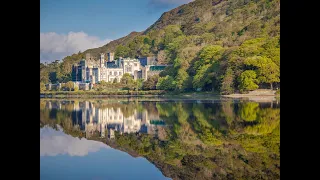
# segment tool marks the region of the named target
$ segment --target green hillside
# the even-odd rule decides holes
[[[142,33],[134,32],[127,36],[111,42],[102,47],[88,50],[82,53],[75,54],[64,58],[62,64],[52,63],[46,66],[40,64],[40,82],[69,81],[72,63],[78,62],[85,53],[89,52],[96,56],[99,52],[114,51],[116,57],[157,56],[159,64],[173,64],[160,74],[157,85],[158,89],[181,91],[192,91],[196,90],[209,91],[218,91],[225,95],[238,90],[242,92],[276,85],[280,86],[280,0],[196,0],[164,13],[153,25]]]

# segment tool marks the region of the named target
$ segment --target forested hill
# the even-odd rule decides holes
[[[131,41],[137,36],[141,34],[141,32],[131,32],[130,34],[124,37],[120,38],[116,40],[114,40],[103,46],[98,48],[89,49],[83,52],[83,54],[87,53],[91,53],[93,56],[98,57],[99,57],[99,53],[106,52],[113,52],[115,51],[117,46],[122,45],[124,46],[128,44],[127,43]]]
[[[170,11],[163,13],[159,19],[145,31],[140,33],[135,32],[125,37],[114,41],[100,48],[92,49],[64,58],[62,63],[51,68],[59,71],[58,76],[50,80],[67,81],[70,75],[72,63],[79,61],[87,51],[96,55],[101,52],[111,51],[115,51],[117,57],[157,56],[159,63],[172,64],[171,68],[166,69],[160,76],[158,84],[158,89],[176,90],[180,91],[189,90],[218,90],[224,94],[232,93],[236,90],[246,91],[274,85],[279,85],[280,81],[280,0],[195,0],[195,1],[178,7]],[[49,82],[47,74],[50,68],[41,66],[43,71],[40,80]]]

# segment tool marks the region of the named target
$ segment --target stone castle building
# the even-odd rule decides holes
[[[109,82],[119,82],[123,75],[123,74],[127,73],[131,75],[135,79],[142,79],[147,80],[147,78],[153,75],[158,74],[168,65],[158,65],[156,59],[153,57],[142,57],[137,59],[125,58],[120,57],[119,59],[115,60],[114,57],[114,53],[109,52],[107,55],[107,62],[105,59],[105,54],[101,52],[99,60],[97,60],[89,53],[86,54],[86,59],[81,60],[78,64],[73,65],[72,70],[72,81],[78,83],[89,83],[94,84],[98,83],[102,81]]]

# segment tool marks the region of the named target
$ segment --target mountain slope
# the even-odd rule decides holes
[[[125,37],[113,41],[102,47],[93,49],[64,58],[61,73],[68,77],[70,73],[72,64],[79,61],[81,56],[83,58],[85,53],[89,52],[96,56],[102,52],[115,51],[115,58],[120,57],[157,56],[158,63],[174,65],[169,67],[161,73],[158,85],[159,89],[184,91],[191,90],[219,91],[224,94],[228,94],[238,90],[244,92],[260,88],[279,86],[280,80],[280,0],[196,0],[187,4],[183,5],[164,13],[156,22],[143,32],[134,32]],[[65,81],[69,78],[59,79]]]
[[[223,40],[226,44],[231,43],[227,41],[232,37],[232,41],[239,44],[245,40],[247,35],[251,37],[256,37],[255,33],[260,29],[259,22],[261,26],[263,23],[272,21],[275,26],[280,23],[280,1],[275,1],[271,8],[271,0],[256,0],[252,1],[248,0],[196,0],[194,1],[183,5],[162,14],[158,20],[143,32],[132,32],[126,36],[110,42],[102,47],[85,50],[84,53],[91,53],[95,56],[102,52],[108,52],[106,51],[114,52],[119,45],[126,45],[138,36],[147,34],[153,31],[163,30],[167,25],[180,25],[183,33],[187,35],[201,35],[204,33],[211,33]],[[270,30],[270,33],[279,34],[279,29],[277,25],[276,29]],[[246,32],[240,36],[234,38],[234,34],[242,34],[245,30]]]
[[[103,46],[98,48],[89,49],[83,52],[84,54],[87,53],[91,53],[93,56],[98,57],[99,57],[99,53],[106,52],[114,52],[117,46],[122,45],[127,45],[127,43],[131,41],[137,36],[141,34],[141,32],[131,32],[131,33],[124,37],[114,40]]]

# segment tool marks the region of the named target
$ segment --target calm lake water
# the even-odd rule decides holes
[[[97,180],[104,179],[108,180],[129,179],[215,179],[280,179],[280,101],[276,100],[269,102],[257,102],[246,100],[234,100],[217,98],[213,100],[176,100],[124,98],[120,99],[105,99],[101,100],[93,99],[86,100],[76,99],[65,100],[53,99],[40,99],[40,176],[41,180],[54,179],[84,179]]]

